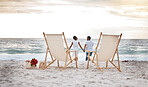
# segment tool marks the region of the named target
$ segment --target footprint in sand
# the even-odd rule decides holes
[[[92,84],[90,83],[97,83],[94,81],[89,81],[88,83]]]

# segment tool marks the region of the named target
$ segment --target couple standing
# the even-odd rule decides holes
[[[86,50],[93,51],[93,47],[94,43],[91,41],[91,37],[89,36],[87,36],[87,40],[84,46],[84,50],[82,47],[79,41],[78,42],[78,38],[75,36],[73,36],[73,40],[74,40],[71,44],[69,48],[69,50],[70,50],[72,46],[74,51],[75,50],[79,50],[78,45],[83,51],[84,53],[85,51]],[[86,52],[86,60],[87,62],[88,58],[87,55],[88,57],[88,52]],[[93,52],[90,52],[90,56],[91,56]],[[77,58],[78,56],[78,51],[77,52]]]

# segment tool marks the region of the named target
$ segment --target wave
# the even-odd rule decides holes
[[[36,54],[41,54],[46,52],[46,46],[45,42],[43,38],[41,39],[22,39],[24,38],[20,39],[20,38],[18,39],[0,39],[0,54],[33,54],[31,53]],[[119,47],[119,53],[122,55],[128,55],[126,54],[131,55],[129,54],[134,55],[148,55],[148,40],[130,40],[124,39],[122,40],[121,41]],[[80,39],[79,41],[83,43],[81,43],[82,47],[83,47],[85,43],[84,44],[84,39]],[[94,49],[97,44],[97,40],[95,39],[93,40],[94,44],[95,42]],[[67,40],[68,44],[69,45],[70,45],[72,40],[70,39]],[[81,50],[80,53],[82,52]]]

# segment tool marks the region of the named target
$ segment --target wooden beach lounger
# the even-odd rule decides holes
[[[116,68],[121,72],[120,67],[119,57],[118,46],[121,39],[122,33],[119,35],[112,35],[102,34],[102,33],[101,31],[100,35],[97,45],[95,49],[93,58],[91,59],[89,55],[88,54],[87,69],[89,68],[89,58],[91,62],[95,64],[95,66],[102,71],[103,68],[100,68],[98,62],[106,62],[106,68],[108,68],[108,62],[109,62]],[[116,54],[117,54],[118,64],[118,66],[116,66],[113,62],[115,55]],[[100,46],[100,47],[98,51],[97,53],[97,51],[99,44]],[[90,54],[91,51],[87,52]]]
[[[76,60],[76,69],[77,67],[77,56],[75,55],[74,59],[71,58],[70,51],[69,52],[68,47],[64,33],[64,32],[61,34],[46,34],[43,32],[44,37],[46,42],[47,48],[46,53],[43,69],[46,69],[48,67],[57,60],[57,65],[59,69],[59,61],[65,62],[65,66],[64,67],[63,66],[61,70],[65,69],[69,64],[73,62],[73,60]],[[52,61],[48,64],[46,64],[47,59],[47,55],[48,53],[50,54]],[[65,42],[66,48],[65,50],[64,46],[64,42]],[[76,51],[75,52],[76,54]]]

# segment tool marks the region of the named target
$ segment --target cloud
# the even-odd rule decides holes
[[[115,34],[119,35],[121,32],[123,34],[122,39],[148,39],[148,34],[147,30],[148,32],[148,27],[112,27],[108,28],[105,28],[93,29],[89,31],[91,36],[93,36],[93,38],[96,38],[97,35],[99,38],[100,32],[102,32],[106,34],[113,34],[117,35]]]
[[[146,7],[131,7],[125,6],[127,7],[113,8],[111,9],[113,10],[108,10],[111,14],[119,16],[122,16],[134,18],[148,18],[148,8]]]
[[[74,35],[76,35],[81,38],[85,38],[88,34],[96,38],[100,33],[101,32],[115,34],[124,33],[123,38],[148,38],[147,34],[148,22],[147,17],[148,19],[148,10],[147,6],[148,6],[147,0],[26,0],[22,0],[19,2],[20,0],[1,0],[0,3],[0,12],[7,13],[28,13],[23,15],[18,14],[12,15],[14,14],[6,15],[0,15],[0,25],[1,23],[0,29],[2,29],[1,33],[0,34],[1,37],[42,37],[42,33],[43,31],[49,33],[60,33],[64,30],[67,36],[67,37],[71,37]],[[9,34],[6,33],[10,30]],[[29,13],[34,13],[36,14],[31,14]]]

